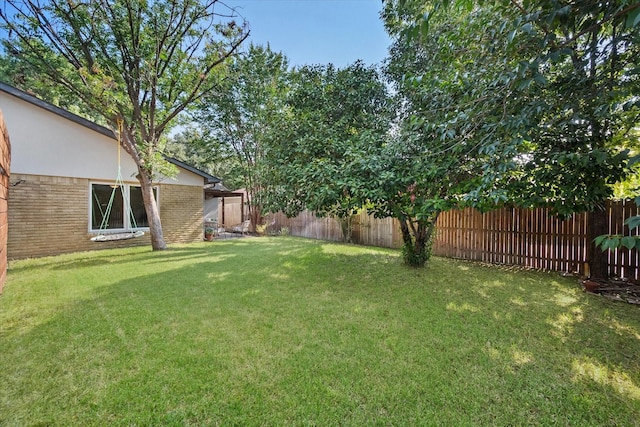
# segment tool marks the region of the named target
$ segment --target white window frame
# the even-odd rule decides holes
[[[113,185],[113,182],[95,181],[90,181],[89,184],[88,218],[88,232],[94,234],[102,231],[117,232],[142,231],[149,231],[149,227],[131,227],[130,205],[128,206],[123,202],[123,208],[126,212],[123,212],[123,218],[124,228],[109,228],[105,230],[102,230],[98,228],[92,228],[93,198],[93,185],[105,185],[109,186]],[[130,188],[141,188],[140,185],[124,183],[123,187],[123,191],[125,191],[127,195],[127,199],[130,200]],[[159,194],[159,189],[158,185],[153,187],[156,197],[156,202],[158,206],[158,211],[160,211]]]

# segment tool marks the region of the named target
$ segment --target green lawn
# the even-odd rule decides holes
[[[154,253],[147,248],[94,252],[12,263],[0,307],[0,425],[124,425],[318,425],[563,425],[586,426],[640,425],[640,308],[582,293],[575,278],[434,258],[424,271],[404,267],[396,251],[281,237],[242,239],[173,247],[170,251]]]

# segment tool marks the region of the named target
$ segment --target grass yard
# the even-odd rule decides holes
[[[554,274],[514,270],[436,258],[423,271],[405,268],[396,251],[281,237],[241,239],[176,247],[156,254],[145,248],[96,252],[13,262],[0,304],[0,425],[114,426],[289,425],[517,425],[640,426],[640,308],[582,293],[575,280]]]

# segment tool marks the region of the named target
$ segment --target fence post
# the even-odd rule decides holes
[[[609,277],[608,266],[608,253],[603,251],[594,244],[594,240],[597,236],[609,233],[609,224],[607,212],[606,208],[601,208],[588,213],[587,224],[587,261],[588,265],[586,273],[589,277],[605,279]]]

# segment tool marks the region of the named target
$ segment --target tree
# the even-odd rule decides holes
[[[408,121],[414,124],[409,135],[428,135],[423,141],[424,152],[446,150],[456,156],[475,156],[474,151],[465,151],[461,144],[477,148],[476,177],[470,177],[461,192],[447,190],[445,199],[450,202],[457,199],[465,205],[485,208],[496,202],[507,202],[527,206],[552,206],[561,216],[584,210],[597,210],[611,191],[611,184],[624,176],[628,169],[626,152],[617,149],[638,116],[638,80],[636,71],[638,6],[619,2],[567,2],[537,1],[521,3],[514,1],[488,1],[477,7],[472,1],[439,2],[387,1],[384,14],[387,27],[396,40],[390,67],[409,102]],[[441,149],[438,140],[450,142]]]
[[[388,2],[385,11],[387,29],[394,38],[387,70],[404,101],[400,118],[401,122],[393,143],[386,147],[382,154],[381,173],[386,172],[388,176],[375,200],[377,216],[394,216],[401,222],[405,263],[417,267],[424,266],[430,255],[430,242],[434,235],[436,221],[442,211],[457,207],[474,206],[482,209],[492,207],[506,200],[506,191],[494,184],[510,168],[522,142],[523,132],[527,125],[527,117],[520,113],[524,100],[513,95],[513,86],[518,74],[504,74],[517,66],[517,62],[503,53],[516,48],[509,43],[510,27],[500,26],[500,17],[485,9],[463,10],[456,15],[430,20],[428,32],[414,23],[413,14],[417,12],[421,18],[425,12],[423,2],[406,2],[404,6],[416,6],[416,10],[404,9],[399,2]]]
[[[9,35],[4,44],[6,52],[23,66],[28,77],[38,76],[46,82],[47,89],[73,99],[83,108],[103,118],[106,124],[119,133],[122,146],[135,162],[149,224],[153,250],[166,248],[152,184],[158,175],[173,173],[163,158],[163,136],[180,113],[215,87],[220,77],[218,71],[248,35],[247,24],[237,24],[235,13],[216,0],[161,0],[150,2],[135,0],[89,0],[82,2],[62,0],[7,0],[0,16]]]
[[[512,191],[519,203],[539,205],[550,204],[562,215],[583,211],[591,211],[589,236],[590,240],[609,231],[604,202],[613,195],[613,184],[623,179],[629,171],[628,151],[621,148],[632,145],[632,130],[640,116],[640,110],[637,95],[640,90],[640,81],[637,76],[637,62],[640,55],[640,28],[633,21],[637,20],[640,4],[633,4],[622,1],[604,2],[588,1],[576,3],[564,2],[536,1],[524,11],[525,25],[531,25],[532,34],[527,36],[543,47],[526,59],[542,81],[527,108],[535,125],[529,131],[530,149],[527,153],[530,160],[519,167],[517,178],[512,181]],[[604,278],[608,276],[606,257],[592,244],[589,249],[588,260],[592,277]]]
[[[7,83],[28,93],[33,96],[41,98],[52,104],[93,121],[102,125],[106,125],[102,116],[86,108],[85,106],[78,102],[77,97],[61,92],[58,87],[52,87],[49,82],[43,80],[38,74],[37,70],[33,69],[20,58],[11,53],[19,50],[14,46],[9,46],[5,43],[3,47],[6,54],[0,56],[0,81]],[[13,43],[20,44],[20,40],[15,40]]]
[[[384,82],[376,68],[366,66],[360,61],[342,69],[337,69],[332,65],[305,66],[293,72],[290,91],[287,100],[287,114],[283,116],[278,135],[269,146],[267,157],[269,168],[270,185],[262,195],[266,208],[272,211],[282,211],[291,217],[304,209],[308,209],[319,215],[331,215],[341,222],[344,240],[350,241],[351,217],[366,204],[369,185],[362,170],[366,168],[378,149],[386,142],[392,111],[392,104]]]
[[[168,156],[179,159],[199,169],[215,176],[224,178],[224,185],[229,188],[241,188],[244,184],[244,179],[241,173],[242,169],[235,155],[229,151],[226,147],[219,143],[212,143],[210,135],[205,132],[198,126],[192,122],[181,126],[181,131],[171,135],[168,139],[165,151]]]
[[[234,164],[239,168],[234,172],[240,175],[241,181],[248,194],[249,210],[252,232],[261,221],[262,213],[261,203],[258,195],[264,186],[267,179],[264,168],[265,145],[272,139],[279,137],[279,117],[284,113],[284,97],[287,91],[288,65],[286,57],[281,53],[275,53],[268,47],[250,45],[247,53],[234,59],[229,65],[228,72],[216,91],[203,97],[195,114],[196,121],[207,136],[205,148],[211,152],[218,152],[224,157],[234,157]]]

